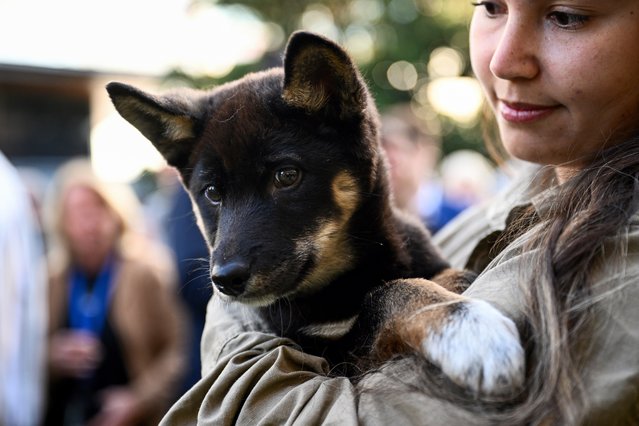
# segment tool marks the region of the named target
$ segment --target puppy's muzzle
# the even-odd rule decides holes
[[[221,292],[229,296],[238,296],[244,292],[248,280],[250,276],[249,267],[244,263],[236,261],[232,261],[225,264],[220,264],[216,263],[213,267],[211,273],[211,279],[216,288]]]

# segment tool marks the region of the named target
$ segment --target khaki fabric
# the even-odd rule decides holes
[[[269,334],[249,311],[238,305],[224,305],[214,296],[210,303],[202,346],[203,364],[203,379],[175,405],[163,420],[163,425],[281,425],[311,425],[328,424],[351,425],[484,425],[476,416],[446,402],[408,391],[403,385],[416,378],[414,371],[402,364],[389,364],[354,387],[347,379],[327,377],[328,367],[323,359],[299,352],[293,342]],[[639,424],[637,413],[639,381],[639,312],[635,305],[639,299],[639,217],[635,216],[623,237],[610,241],[610,259],[599,271],[595,291],[599,297],[594,309],[597,324],[591,337],[592,353],[582,374],[591,399],[588,412],[584,414],[584,423],[595,425],[626,425]],[[535,206],[543,204],[544,195],[528,191],[530,179],[541,179],[544,172],[529,168],[522,178],[490,203],[466,212],[436,237],[436,241],[455,267],[463,267],[479,241],[493,232],[502,230],[511,209],[532,201]],[[497,256],[467,291],[466,295],[487,300],[517,321],[521,321],[523,308],[522,287],[526,281],[521,271],[527,271],[529,255],[518,250],[527,237],[525,233]]]

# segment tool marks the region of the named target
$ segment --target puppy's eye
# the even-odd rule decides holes
[[[297,168],[292,166],[289,166],[276,170],[274,177],[274,183],[277,188],[285,188],[293,186],[298,183],[301,178],[301,171]]]
[[[205,197],[212,203],[214,204],[218,204],[222,201],[222,196],[220,191],[218,187],[214,185],[210,185],[205,189],[204,193]]]

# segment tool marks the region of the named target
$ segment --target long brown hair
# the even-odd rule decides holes
[[[526,310],[532,367],[529,373],[524,401],[496,415],[499,419],[517,424],[580,424],[587,409],[587,399],[579,371],[588,353],[587,337],[592,325],[592,307],[596,302],[592,295],[593,275],[604,259],[604,244],[621,234],[639,208],[639,136],[600,151],[590,165],[556,188],[540,207],[541,213],[537,221],[530,221],[530,214],[520,225],[525,227],[538,221],[523,249],[532,254],[533,260],[520,275],[528,277]],[[616,255],[624,254],[624,247],[617,243]],[[607,263],[611,255],[608,250],[605,254]]]
[[[554,195],[546,201],[547,217],[529,243],[529,249],[538,248],[534,257],[535,278],[528,287],[528,315],[534,341],[533,359],[535,363],[531,378],[531,395],[536,401],[537,409],[554,412],[552,421],[561,424],[575,424],[581,421],[580,415],[586,404],[578,370],[588,349],[585,345],[586,337],[591,324],[593,273],[603,260],[605,243],[621,233],[639,208],[639,138],[632,138],[627,141],[602,151],[590,165],[558,188]],[[624,247],[617,247],[619,255],[623,253]]]

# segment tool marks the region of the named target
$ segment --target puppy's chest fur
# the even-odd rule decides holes
[[[290,298],[278,299],[274,304],[257,309],[265,321],[269,323],[273,331],[283,336],[291,338],[302,346],[306,351],[324,356],[335,363],[345,360],[344,354],[365,354],[371,341],[371,330],[376,329],[387,319],[382,313],[367,312],[364,317],[360,317],[367,298],[386,283],[401,278],[431,278],[446,269],[448,265],[430,243],[428,234],[420,225],[394,213],[391,209],[384,209],[376,214],[383,219],[376,235],[362,248],[360,257],[354,262],[351,268],[333,279],[331,283],[315,292]],[[369,208],[365,217],[372,213]]]

